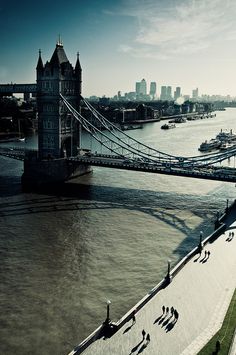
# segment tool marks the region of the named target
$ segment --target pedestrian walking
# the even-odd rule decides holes
[[[144,329],[142,331],[143,341],[145,338],[146,333]]]
[[[174,309],[172,305],[171,307],[171,313],[172,317],[174,313]]]
[[[163,315],[165,312],[165,306],[163,304],[162,309]]]
[[[150,334],[148,333],[146,337],[146,341],[149,342],[150,342]]]
[[[208,259],[210,255],[210,251],[208,251]]]
[[[169,311],[169,307],[166,307],[166,313],[170,312]]]

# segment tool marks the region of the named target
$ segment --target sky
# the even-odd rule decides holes
[[[39,1],[13,0],[0,2],[0,83],[34,83],[36,79],[36,68],[39,48],[41,49],[43,62],[50,60],[60,33],[68,59],[74,67],[78,51],[82,69],[82,95],[86,97],[93,95],[112,97],[120,90],[122,94],[135,90],[135,82],[145,79],[149,88],[151,80],[157,82],[157,91],[163,85],[175,87],[180,86],[183,94],[191,95],[193,89],[198,88],[200,94],[215,94],[236,96],[235,70],[236,56],[236,0],[75,0]]]

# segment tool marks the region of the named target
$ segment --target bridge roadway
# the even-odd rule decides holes
[[[81,163],[86,164],[93,166],[99,166],[103,167],[121,169],[154,173],[187,177],[205,179],[223,181],[236,183],[236,169],[228,169],[218,168],[212,167],[213,168],[202,167],[178,167],[173,165],[167,166],[160,164],[154,164],[142,162],[136,159],[123,159],[110,155],[92,155],[91,156],[83,155],[75,157],[68,158],[68,162],[69,161],[75,164]]]
[[[141,161],[138,159],[125,159],[118,156],[103,154],[93,154],[89,155],[79,155],[76,157],[71,157],[67,158],[68,162],[77,165],[82,163],[86,165],[96,166],[119,169],[129,170],[162,174],[195,178],[214,180],[236,183],[236,169],[230,168],[216,167],[212,166],[211,168],[207,167],[184,167],[171,165],[167,167],[166,164],[153,164]],[[25,154],[29,151],[37,152],[37,150],[14,147],[0,147],[0,155],[19,160],[25,160]]]
[[[216,240],[205,244],[202,253],[193,255],[173,278],[171,283],[157,293],[141,308],[136,312],[136,321],[133,325],[132,318],[124,323],[115,334],[110,337],[100,337],[92,342],[88,347],[81,351],[79,345],[68,355],[76,355],[82,353],[86,355],[136,355],[141,353],[149,355],[196,355],[209,340],[220,328],[236,286],[236,235],[232,239],[228,237],[232,230],[236,234],[236,222],[230,221],[227,226],[225,232],[221,232]],[[169,312],[163,316],[162,307],[163,306],[176,309],[179,315],[177,319]],[[142,338],[142,329],[150,335],[150,341]],[[127,313],[132,314],[133,310],[139,307],[141,301]],[[205,257],[205,251],[210,251],[210,256]],[[153,292],[155,288],[148,293],[149,295]],[[128,318],[126,314],[123,319]],[[153,270],[155,274],[155,265]]]

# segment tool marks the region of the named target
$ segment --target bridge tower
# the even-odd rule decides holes
[[[37,187],[48,184],[61,183],[74,177],[91,172],[91,167],[83,164],[78,164],[75,166],[66,158],[78,155],[78,147],[80,147],[80,133],[81,127],[77,121],[72,115],[68,113],[60,97],[61,93],[73,107],[78,111],[80,110],[81,81],[82,73],[78,53],[75,68],[68,60],[61,41],[60,38],[50,60],[43,64],[40,50],[36,69],[37,73],[37,98],[38,120],[38,152],[29,152],[25,158],[24,163],[24,172],[22,176],[22,183],[25,188]]]
[[[78,112],[80,105],[81,85],[82,71],[79,59],[79,55],[77,53],[77,61],[74,69],[68,59],[64,49],[60,38],[50,60],[43,64],[40,50],[36,69],[37,73],[37,97],[38,119],[38,138],[39,158],[44,159],[49,157],[54,159],[77,155],[77,147],[80,146],[80,127],[78,123],[67,111],[60,98],[61,93],[72,105]]]

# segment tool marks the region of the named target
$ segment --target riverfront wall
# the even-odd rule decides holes
[[[198,245],[186,255],[170,272],[161,282],[152,289],[131,309],[117,322],[115,323],[110,322],[109,324],[104,323],[82,342],[76,347],[71,351],[69,355],[75,355],[83,353],[85,349],[89,347],[92,343],[104,336],[110,337],[117,331],[126,323],[131,320],[134,310],[136,313],[140,310],[156,295],[162,290],[169,285],[171,281],[184,267],[195,255],[199,253],[199,245]],[[210,243],[212,243],[223,234],[226,228],[227,217],[233,214],[236,206],[236,201],[234,201],[231,206],[227,206],[226,210],[222,214],[217,216],[217,220],[215,224],[216,230],[202,241],[200,238],[199,244],[203,247]]]

